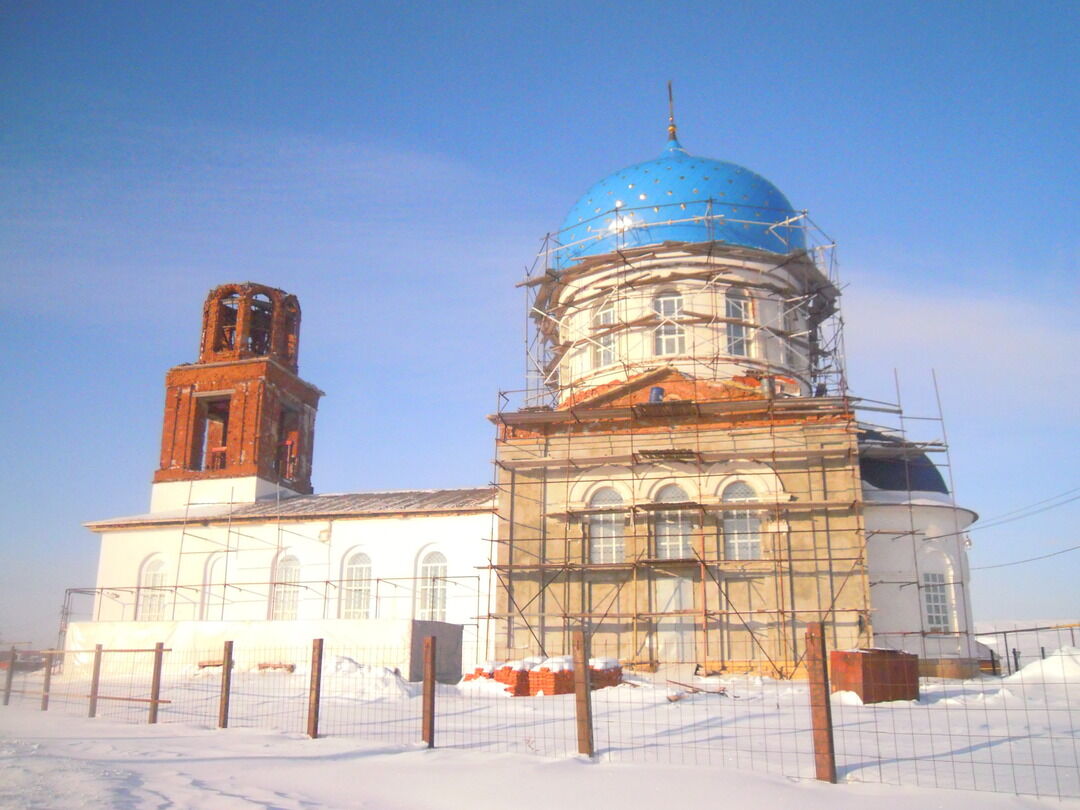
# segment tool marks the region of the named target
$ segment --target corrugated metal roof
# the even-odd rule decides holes
[[[410,513],[469,512],[495,509],[495,488],[484,487],[463,489],[417,490],[309,495],[302,495],[280,500],[268,500],[234,505],[222,504],[192,506],[186,512],[180,511],[149,513],[90,522],[84,525],[92,529],[122,526],[231,520],[251,520],[259,518],[300,520],[318,517],[339,517]]]

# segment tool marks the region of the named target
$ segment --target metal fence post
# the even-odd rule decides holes
[[[89,702],[88,718],[94,718],[96,714],[102,657],[103,648],[103,644],[96,644],[95,646]]]
[[[314,739],[318,737],[319,713],[321,690],[321,678],[324,640],[320,638],[313,640],[312,646],[307,729],[308,736]]]
[[[10,651],[8,658],[8,665],[5,680],[3,703],[4,706],[9,705],[17,656],[16,648],[13,646]]]
[[[229,716],[231,688],[231,679],[233,656],[233,641],[229,640],[224,642],[222,661],[222,668],[221,687],[219,701],[218,728],[227,728]]]
[[[591,690],[588,647],[584,631],[574,631],[572,635],[572,650],[574,671],[575,705],[577,725],[578,752],[592,758],[595,754],[591,702]]]
[[[52,674],[54,653],[52,651],[45,653],[45,665],[42,690],[41,703],[40,707],[43,712],[48,709],[51,686],[51,678]]]
[[[161,674],[163,662],[163,653],[164,645],[161,641],[155,644],[153,666],[148,724],[157,724],[161,684]]]
[[[426,743],[428,748],[435,748],[435,698],[436,676],[436,637],[427,635],[424,639],[423,651],[424,655],[423,668],[422,723],[422,741]]]
[[[835,783],[837,778],[829,686],[826,659],[826,649],[823,623],[819,622],[808,623],[805,637],[806,643],[806,651],[805,658],[809,683],[811,719],[812,719],[816,774],[818,780]]]

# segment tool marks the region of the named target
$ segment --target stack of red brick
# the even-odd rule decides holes
[[[506,685],[506,691],[514,696],[559,695],[574,693],[574,674],[572,669],[564,665],[547,666],[542,664],[528,671],[519,665],[502,664],[491,668],[477,667],[474,672],[464,676],[465,682],[483,678],[490,679]],[[602,669],[590,664],[590,681],[593,689],[615,686],[622,682],[622,670],[619,664],[605,661]]]

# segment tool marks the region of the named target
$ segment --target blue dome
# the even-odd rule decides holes
[[[603,179],[582,196],[569,213],[560,230],[553,265],[561,269],[580,259],[620,249],[671,242],[720,242],[783,254],[806,248],[802,228],[785,223],[797,215],[786,197],[771,183],[754,172],[731,163],[692,156],[672,137],[660,158],[630,166]]]

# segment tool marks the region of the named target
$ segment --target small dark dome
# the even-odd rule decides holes
[[[875,430],[865,429],[859,432],[859,459],[861,480],[879,490],[933,492],[949,494],[948,488],[939,470],[926,455],[912,444]]]

